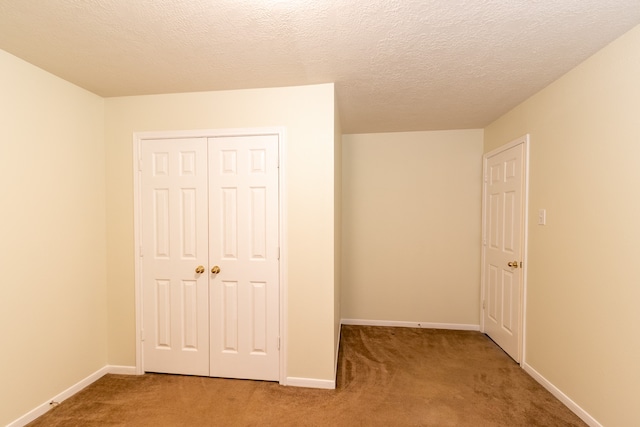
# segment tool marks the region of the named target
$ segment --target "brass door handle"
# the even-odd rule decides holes
[[[204,266],[200,265],[197,268],[196,266],[195,272],[198,274],[202,274],[205,270]]]
[[[512,262],[508,262],[507,266],[514,268],[518,268],[518,261],[514,261]]]
[[[211,273],[213,274],[217,274],[220,273],[221,270],[219,266],[215,266],[211,269]]]

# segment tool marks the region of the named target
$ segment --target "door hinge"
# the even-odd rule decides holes
[[[139,246],[139,257],[143,257],[144,255],[143,250],[143,246],[141,246],[143,245]]]
[[[140,338],[141,342],[144,342],[145,340],[144,331],[143,328],[140,332]]]
[[[482,304],[482,309],[485,310],[486,308],[486,303],[483,299]]]
[[[142,171],[143,170],[142,161],[143,160],[139,160],[138,163],[138,171]]]
[[[277,342],[277,349],[280,350],[280,337],[278,337]]]
[[[280,247],[278,247],[277,254],[277,259],[280,260]]]

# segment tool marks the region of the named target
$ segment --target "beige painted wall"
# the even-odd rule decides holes
[[[107,339],[105,240],[105,199],[103,131],[104,103],[102,99],[62,80],[0,50],[0,196],[0,267],[4,281],[0,289],[0,335],[2,339],[0,360],[0,425],[5,425],[106,365]]]
[[[485,133],[485,152],[527,133],[531,134],[528,284],[527,301],[526,362],[604,426],[640,426],[640,413],[637,408],[640,391],[640,270],[637,266],[640,255],[640,76],[640,27],[636,27],[582,64],[486,128]],[[537,210],[547,208],[547,226],[536,225]]]
[[[479,325],[481,210],[481,187],[483,130],[448,131],[343,135],[343,179],[342,318],[354,319]]]
[[[287,130],[286,157],[286,170],[288,222],[288,331],[287,376],[326,380],[334,380],[334,250],[334,190],[334,85],[326,84],[312,86],[114,98],[106,100],[108,306],[109,310],[109,363],[114,364],[135,365],[135,335],[132,138],[133,132],[148,131],[284,126]]]

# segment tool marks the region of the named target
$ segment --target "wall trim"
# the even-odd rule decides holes
[[[137,375],[137,373],[136,366],[132,366],[112,365],[108,365],[105,367],[109,370],[106,372],[110,374],[127,375]]]
[[[588,425],[591,427],[604,427],[596,419],[589,414],[559,389],[527,363],[526,363],[521,366],[529,375],[559,400],[573,412]]]
[[[280,312],[279,316],[280,350],[280,361],[279,384],[285,386],[287,375],[288,358],[287,360],[288,348],[288,273],[289,269],[288,262],[289,257],[288,252],[288,199],[287,176],[288,173],[286,165],[288,136],[286,127],[277,128],[279,135],[279,229],[280,267],[279,265],[280,293]]]
[[[68,388],[7,425],[6,427],[21,427],[33,421],[51,409],[53,402],[60,403],[79,392],[107,374],[132,375],[137,375],[136,366],[106,365]],[[526,362],[522,367],[527,373],[586,423],[591,427],[604,427],[600,423]],[[404,322],[394,321],[382,321],[355,319],[343,319],[340,324],[370,326],[384,326],[447,329],[462,330],[479,330],[479,325],[453,324]],[[286,386],[324,389],[336,389],[336,381],[294,377],[287,377]],[[337,365],[339,345],[336,354],[336,365],[335,372],[337,376]]]
[[[106,365],[58,394],[54,396],[22,416],[9,423],[6,427],[21,427],[33,421],[47,412],[55,405],[60,403],[79,392],[107,374],[135,374],[136,368],[133,366],[124,366]]]
[[[287,377],[287,381],[286,385],[288,386],[309,388],[324,389],[336,389],[336,381],[306,378],[294,377]]]
[[[339,326],[338,337],[335,354],[334,379],[335,377],[337,383],[337,377],[339,358],[339,351],[340,347],[341,339],[342,321]]]
[[[440,323],[422,322],[398,321],[379,320],[357,319],[342,319],[340,324],[345,325],[376,326],[395,327],[423,328],[424,329],[443,329],[456,330],[479,331],[481,326],[477,324]]]

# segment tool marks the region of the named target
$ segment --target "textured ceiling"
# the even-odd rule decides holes
[[[335,82],[344,133],[473,128],[481,128],[640,22],[640,0],[215,0],[0,0],[0,48],[93,92],[106,97],[128,95],[299,85]]]

